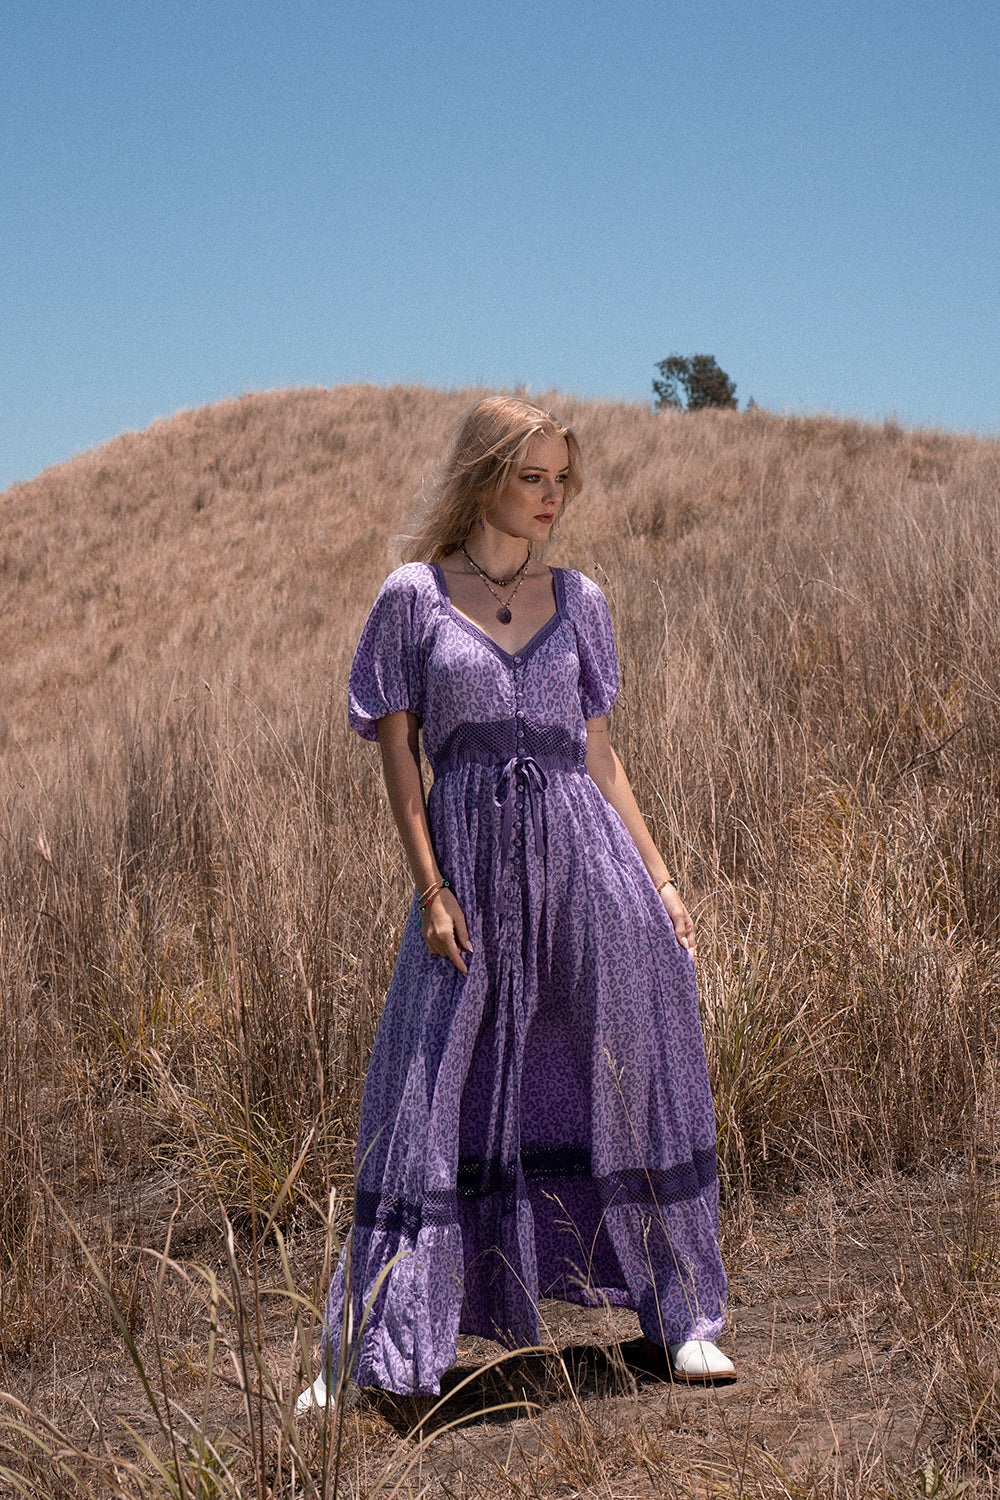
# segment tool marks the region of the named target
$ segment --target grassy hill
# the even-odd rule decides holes
[[[38,1425],[37,1494],[85,1492],[46,1487],[59,1443],[97,1493],[113,1493],[111,1453],[136,1465],[131,1492],[167,1493],[121,1423],[143,1408],[157,1455],[171,1444],[135,1378],[118,1399],[123,1338],[159,1383],[200,1410],[211,1360],[200,1260],[249,1289],[257,1274],[321,1297],[332,1239],[346,1227],[358,1092],[407,903],[407,883],[373,753],[346,731],[343,691],[353,645],[392,549],[451,430],[476,393],[352,387],[250,395],[127,434],[0,496],[0,808],[0,1389],[15,1390],[59,1429]],[[856,1203],[860,1181],[872,1185],[893,1299],[826,1299],[842,1345],[885,1326],[906,1369],[947,1350],[947,1363],[904,1399],[935,1414],[934,1453],[982,1485],[1000,1445],[1000,1366],[995,1309],[997,1046],[1000,1011],[1000,521],[1000,445],[946,434],[763,412],[676,414],[551,397],[581,436],[587,479],[549,554],[596,577],[611,600],[624,674],[612,735],[698,921],[700,979],[726,1189],[726,1247],[739,1298],[776,1296],[774,1204]],[[302,1341],[287,1300],[282,1317],[224,1310],[225,1335],[276,1382],[230,1481],[214,1492],[188,1474],[189,1493],[249,1493],[294,1442],[283,1399],[301,1377]],[[387,1427],[373,1440],[360,1417],[346,1438],[356,1472],[398,1461]],[[850,1494],[884,1494],[899,1453],[888,1440]],[[0,1423],[0,1460],[36,1477],[23,1434]],[[232,1393],[203,1408],[220,1430],[243,1421]],[[624,1463],[619,1494],[652,1464],[653,1437]],[[680,1448],[656,1493],[691,1494]],[[932,1208],[920,1235],[902,1182],[919,1184]],[[580,1486],[557,1443],[546,1483]],[[148,1256],[169,1246],[180,1267],[156,1283]],[[764,1464],[752,1494],[787,1494]],[[226,1220],[238,1226],[238,1260],[225,1258]],[[311,1447],[293,1460],[310,1473],[323,1461]],[[82,1412],[101,1409],[102,1448]],[[268,1218],[287,1236],[282,1270]],[[766,1344],[744,1346],[767,1377]]]

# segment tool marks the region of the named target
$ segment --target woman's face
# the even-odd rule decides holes
[[[539,544],[546,541],[563,505],[563,491],[569,464],[568,444],[564,438],[536,434],[531,440],[521,465],[486,514],[487,523],[507,535]]]

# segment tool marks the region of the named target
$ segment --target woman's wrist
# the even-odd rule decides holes
[[[412,880],[418,896],[429,887],[435,884],[439,884],[444,878],[443,873],[438,866],[435,857],[431,855],[431,864],[422,859],[418,862],[412,860],[408,861]]]
[[[418,890],[417,897],[418,911],[422,917],[432,903],[443,891],[451,888],[448,878],[442,878],[431,883],[422,891]]]

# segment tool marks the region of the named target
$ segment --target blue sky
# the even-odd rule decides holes
[[[0,486],[173,411],[256,389],[353,381],[510,385],[645,400],[657,361],[672,353],[711,352],[737,383],[739,397],[780,411],[824,410],[986,432],[1000,431],[1000,7],[995,2],[781,0],[548,4],[467,0],[196,0],[5,0],[0,27]]]

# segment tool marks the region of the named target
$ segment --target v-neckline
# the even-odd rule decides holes
[[[563,613],[563,587],[562,568],[549,568],[552,576],[555,607],[553,614],[517,652],[509,652],[474,621],[456,608],[452,602],[443,570],[437,562],[429,564],[435,579],[442,602],[450,615],[473,636],[491,648],[506,665],[519,665],[544,642],[561,621]]]

